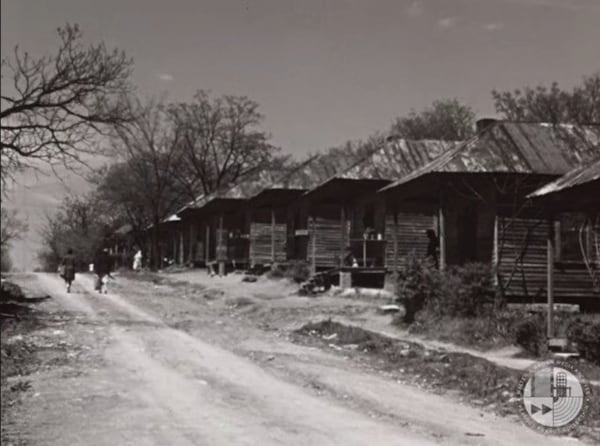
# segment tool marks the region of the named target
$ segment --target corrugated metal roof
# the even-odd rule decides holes
[[[375,149],[348,169],[335,177],[347,179],[379,179],[392,180],[410,173],[426,164],[447,151],[457,146],[460,142],[433,140],[417,140],[393,139]]]
[[[307,196],[316,193],[320,188],[325,187],[338,180],[391,180],[405,176],[460,144],[461,142],[433,140],[409,140],[397,138],[385,141],[380,147],[374,148],[345,170],[335,174],[307,192]]]
[[[428,173],[520,173],[561,175],[585,162],[595,158],[600,154],[600,125],[579,126],[575,125],[536,123],[523,123],[503,121],[497,121],[466,142],[440,156],[420,169],[382,189],[384,191],[400,186]]]
[[[600,181],[600,158],[590,165],[584,165],[578,168],[574,169],[558,179],[546,185],[529,195],[529,198],[537,198],[544,197],[561,192],[579,186],[585,185],[596,181]],[[600,194],[600,188],[597,193]]]

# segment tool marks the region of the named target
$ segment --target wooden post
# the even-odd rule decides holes
[[[316,234],[315,221],[314,217],[309,217],[309,220],[311,228],[310,232],[311,244],[311,265],[312,275],[316,274]]]
[[[394,265],[394,269],[393,267],[394,272],[398,272],[399,268],[398,261],[398,256],[399,252],[398,247],[398,231],[397,224],[398,214],[396,209],[394,209],[393,222],[393,233]]]
[[[168,260],[172,260],[176,263],[178,259],[177,254],[177,246],[178,238],[176,233],[173,238],[173,247],[172,258]]]
[[[205,228],[205,264],[209,263],[210,257],[209,259],[210,253],[210,220],[207,220]]]
[[[342,204],[340,210],[340,220],[341,238],[340,247],[339,266],[342,267],[343,265],[344,254],[346,245],[345,239],[346,225],[346,219],[345,206],[346,205]]]
[[[222,212],[219,216],[219,226],[217,246],[217,257],[219,257],[218,262],[218,272],[219,276],[223,276],[225,272],[225,264],[222,258],[223,252],[227,253],[227,248],[222,248],[226,244],[226,240],[224,240],[223,227],[223,216]]]
[[[548,305],[547,312],[547,335],[548,339],[554,338],[554,326],[553,322],[554,304],[554,250],[555,244],[554,225],[552,219],[547,223],[549,223],[547,242],[547,301]]]
[[[179,241],[178,264],[183,265],[185,260],[184,245],[184,239],[183,230],[179,231]]]
[[[276,249],[275,230],[276,226],[275,211],[274,207],[271,207],[271,254],[272,264],[275,264],[276,260]]]
[[[447,257],[446,234],[446,229],[445,206],[443,192],[441,195],[440,193],[439,214],[438,218],[439,224],[439,235],[440,253],[440,257],[439,266],[441,271],[444,271],[446,269]]]
[[[499,243],[499,222],[498,220],[497,209],[494,216],[493,239],[493,252],[492,256],[493,274],[493,284],[498,287],[499,284],[499,264],[500,260]]]
[[[189,240],[188,263],[193,266],[195,258],[194,257],[197,242],[196,231],[196,226],[194,222],[191,222],[190,226],[189,239]]]

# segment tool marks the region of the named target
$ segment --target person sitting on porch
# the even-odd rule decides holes
[[[438,255],[439,241],[437,235],[433,229],[427,229],[426,234],[428,238],[428,243],[426,253],[426,258],[432,261],[436,268],[438,268]]]
[[[346,253],[343,260],[343,266],[345,266],[358,267],[358,263],[356,258],[354,255],[350,246],[349,245],[346,249]]]

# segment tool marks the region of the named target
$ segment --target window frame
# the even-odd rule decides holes
[[[578,246],[578,259],[566,258],[564,257],[563,248],[564,239],[563,238],[563,223],[562,218],[567,214],[574,214],[579,215],[585,219],[587,219],[586,214],[576,212],[574,213],[569,213],[563,214],[554,221],[554,227],[555,257],[554,259],[555,263],[570,265],[585,265],[585,261],[583,259],[580,246]],[[585,229],[585,248],[587,256],[591,254],[593,249],[592,232],[592,226],[588,224]]]

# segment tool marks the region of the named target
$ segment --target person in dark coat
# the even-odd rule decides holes
[[[438,261],[438,255],[439,241],[437,235],[433,229],[426,230],[426,234],[428,238],[428,243],[426,253],[426,258],[432,261],[436,269],[439,266]]]
[[[97,277],[95,286],[95,290],[107,294],[107,290],[106,283],[112,269],[112,260],[109,253],[107,248],[104,248],[97,253],[94,259],[94,271]]]
[[[67,293],[70,293],[72,283],[75,279],[75,257],[72,249],[70,247],[67,251],[67,253],[62,260],[59,267],[61,276],[65,282],[66,288]]]
[[[353,253],[352,249],[349,245],[346,249],[345,255],[342,262],[344,266],[355,267],[359,266],[356,258]]]

